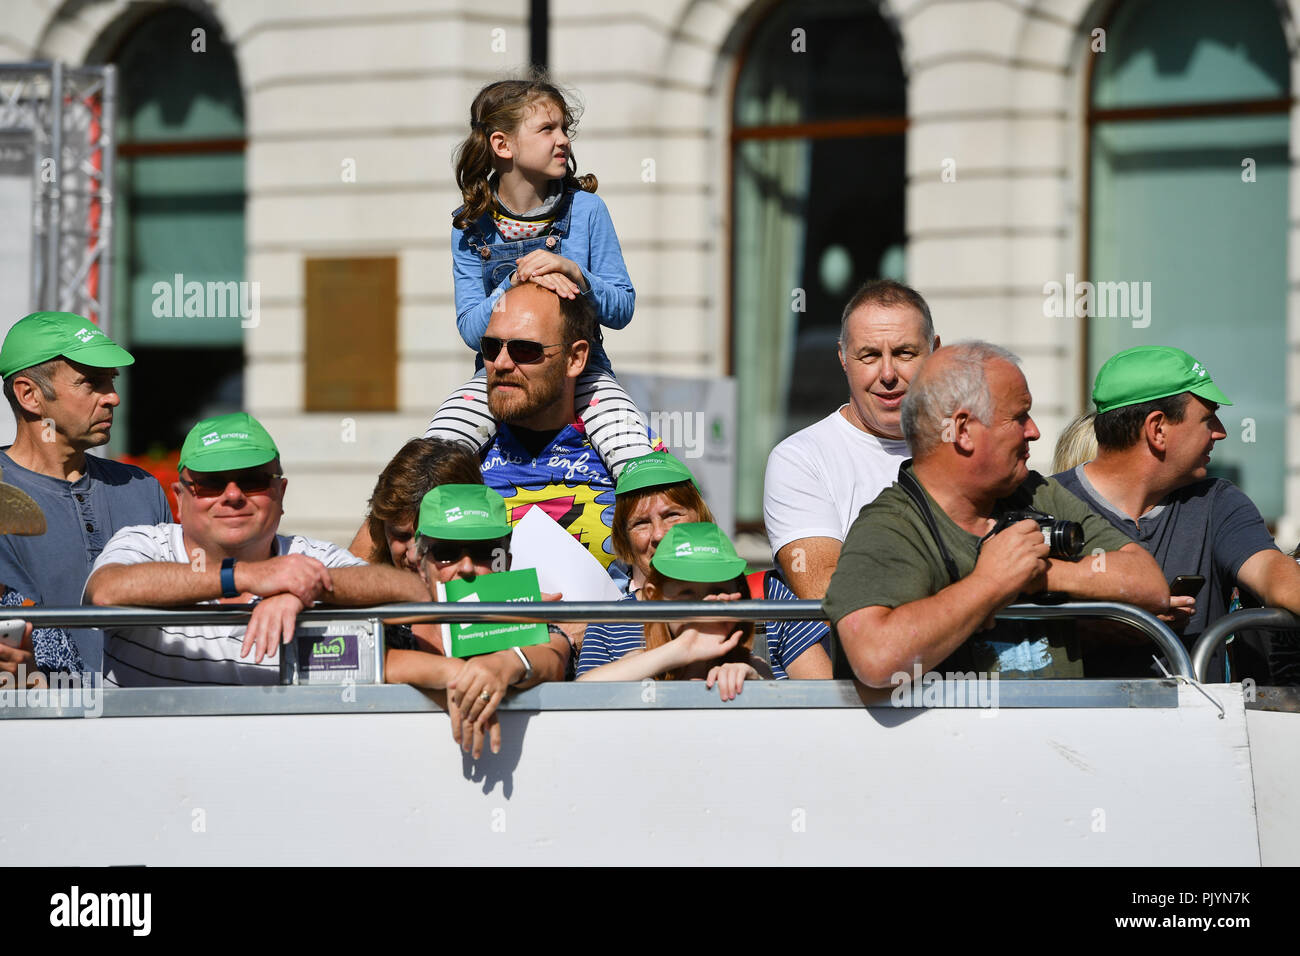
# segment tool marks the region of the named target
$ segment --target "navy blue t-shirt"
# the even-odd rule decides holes
[[[1163,501],[1136,521],[1103,497],[1089,481],[1082,465],[1052,477],[1152,554],[1170,582],[1179,575],[1203,575],[1207,582],[1196,596],[1196,609],[1181,637],[1190,647],[1205,628],[1227,613],[1241,566],[1254,554],[1277,548],[1256,506],[1238,487],[1223,479],[1203,479],[1173,491]]]
[[[0,465],[4,481],[23,490],[35,500],[45,514],[47,533],[38,536],[0,535],[0,583],[22,594],[40,606],[80,607],[84,586],[96,558],[116,531],[129,525],[152,525],[174,521],[165,492],[157,480],[140,468],[87,454],[85,472],[76,483],[33,472],[17,464],[8,455],[8,447],[0,450]],[[94,629],[68,629],[68,634],[78,647],[84,668],[92,672],[102,671],[102,633]]]

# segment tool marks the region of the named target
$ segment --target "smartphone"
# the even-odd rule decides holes
[[[0,620],[0,642],[11,647],[16,647],[20,645],[26,629],[26,621],[21,619]]]
[[[1179,575],[1170,583],[1170,590],[1171,596],[1195,596],[1203,586],[1205,582],[1204,576],[1198,575]]]

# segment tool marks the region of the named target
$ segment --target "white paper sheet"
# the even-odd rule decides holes
[[[511,543],[512,569],[536,568],[542,592],[562,592],[564,601],[620,601],[623,595],[598,560],[570,534],[539,507],[532,507],[514,528]]]

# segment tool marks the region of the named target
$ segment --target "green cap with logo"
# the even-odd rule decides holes
[[[1092,396],[1098,415],[1125,406],[1151,401],[1189,391],[1207,401],[1223,405],[1233,404],[1215,384],[1205,366],[1187,353],[1177,348],[1161,346],[1140,346],[1123,351],[1110,358],[1097,373]]]
[[[36,312],[23,317],[9,329],[0,348],[0,378],[6,378],[19,371],[33,367],[60,356],[87,366],[99,368],[113,368],[133,365],[134,357],[112,340],[94,323],[82,316],[65,312]]]
[[[238,412],[202,420],[191,429],[183,444],[178,466],[197,472],[218,472],[246,469],[271,462],[279,456],[279,452],[269,433],[256,419],[244,412]]]
[[[445,540],[472,541],[502,538],[511,533],[504,498],[494,490],[482,484],[444,484],[431,489],[421,501],[417,529],[418,535]]]
[[[694,483],[693,475],[681,461],[667,452],[653,452],[632,460],[625,465],[616,482],[616,494],[622,494],[646,488],[676,484],[688,481]]]
[[[741,575],[746,569],[746,561],[739,557],[729,539],[716,524],[705,522],[683,522],[671,526],[657,546],[650,565],[666,577],[682,581],[712,583],[729,581]]]

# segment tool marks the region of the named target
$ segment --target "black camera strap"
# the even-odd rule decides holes
[[[938,547],[941,557],[950,579],[950,583],[956,583],[960,578],[956,565],[938,531],[937,524],[924,491],[917,480],[906,469],[913,463],[911,458],[900,465],[897,481],[900,486],[918,508]]]

